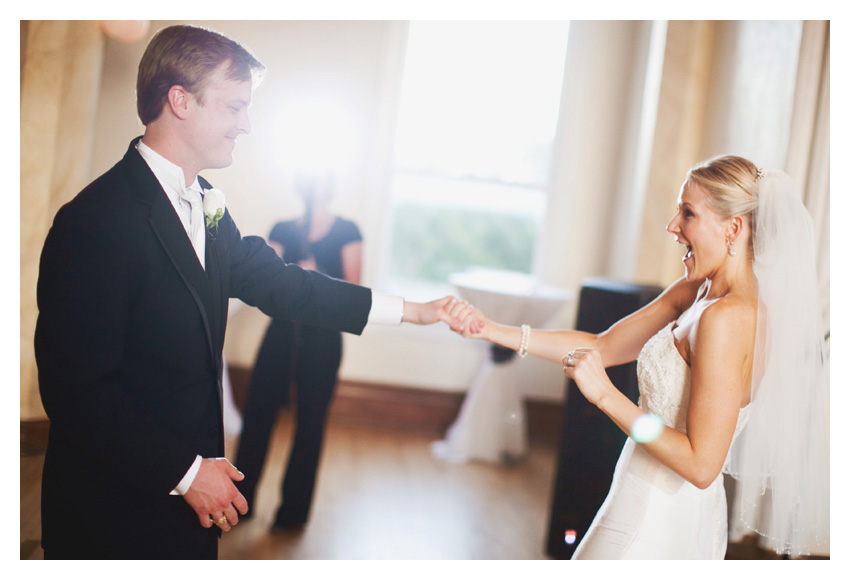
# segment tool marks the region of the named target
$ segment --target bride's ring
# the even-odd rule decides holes
[[[226,516],[222,515],[221,517],[215,520],[215,524],[221,527],[226,524],[228,520],[227,520]]]
[[[568,353],[567,358],[566,364],[569,368],[570,367],[574,366],[573,362],[575,351],[573,350]]]

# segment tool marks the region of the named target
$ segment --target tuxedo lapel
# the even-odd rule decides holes
[[[156,178],[136,150],[134,141],[125,157],[134,189],[133,196],[136,200],[150,206],[149,221],[154,232],[200,310],[212,359],[218,364],[213,331],[211,327],[209,314],[214,303],[209,280],[198,258],[182,224],[167,196]]]
[[[205,256],[206,274],[210,289],[210,319],[213,341],[217,348],[217,352],[223,348],[228,306],[228,294],[225,282],[225,276],[222,270],[221,248],[217,235],[217,228],[206,230]],[[198,181],[205,192],[212,187],[203,177],[199,176]]]

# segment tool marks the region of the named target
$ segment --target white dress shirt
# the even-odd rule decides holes
[[[194,189],[199,192],[203,191],[196,176],[190,187],[185,187],[185,175],[181,168],[163,157],[140,140],[135,147],[159,182],[180,219],[189,238],[193,245],[201,265],[205,268],[205,236],[197,236],[193,242],[191,232],[191,206],[181,197],[181,193],[188,189]],[[372,304],[366,324],[393,325],[401,325],[404,309],[404,301],[402,297],[387,295],[372,291]],[[191,485],[200,467],[202,458],[197,455],[195,461],[170,495],[184,495]]]
[[[182,168],[171,162],[157,153],[143,142],[139,141],[137,145],[137,150],[153,172],[162,187],[180,219],[189,237],[192,242],[201,265],[205,267],[205,236],[197,236],[193,241],[191,233],[191,207],[187,201],[181,197],[187,190],[193,190],[198,193],[202,194],[202,189],[196,176],[193,183],[187,187],[184,173]]]

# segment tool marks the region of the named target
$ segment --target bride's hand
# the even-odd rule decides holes
[[[425,303],[405,301],[404,308],[403,321],[421,325],[428,325],[440,321],[445,322],[451,329],[459,334],[480,332],[480,322],[476,321],[474,314],[475,310],[466,302],[461,302],[451,295]]]
[[[592,404],[598,407],[606,395],[610,393],[610,389],[615,388],[608,377],[599,351],[591,348],[577,348],[562,358],[564,375],[574,380],[584,397]]]
[[[489,322],[479,310],[465,301],[452,304],[448,304],[446,308],[448,315],[455,323],[450,325],[453,331],[466,338],[477,338],[487,340],[489,335]]]

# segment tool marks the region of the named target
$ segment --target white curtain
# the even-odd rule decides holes
[[[825,329],[830,329],[830,184],[829,180],[830,162],[830,136],[829,132],[830,112],[830,48],[829,21],[806,21],[803,28],[792,126],[786,165],[788,173],[802,185],[804,202],[813,217],[817,252],[817,269],[820,285]]]
[[[829,91],[830,85],[829,66],[830,58],[828,21],[806,21],[803,25],[797,71],[793,111],[790,128],[785,171],[800,184],[803,192],[803,201],[813,217],[817,265],[824,327],[828,332],[830,328],[830,227],[829,212],[830,208],[829,157]],[[731,524],[729,541],[738,541],[750,532],[733,520]],[[732,484],[730,502],[734,509],[737,498]],[[829,545],[823,552],[815,555],[829,556]],[[829,417],[829,409],[825,409],[824,416]]]

